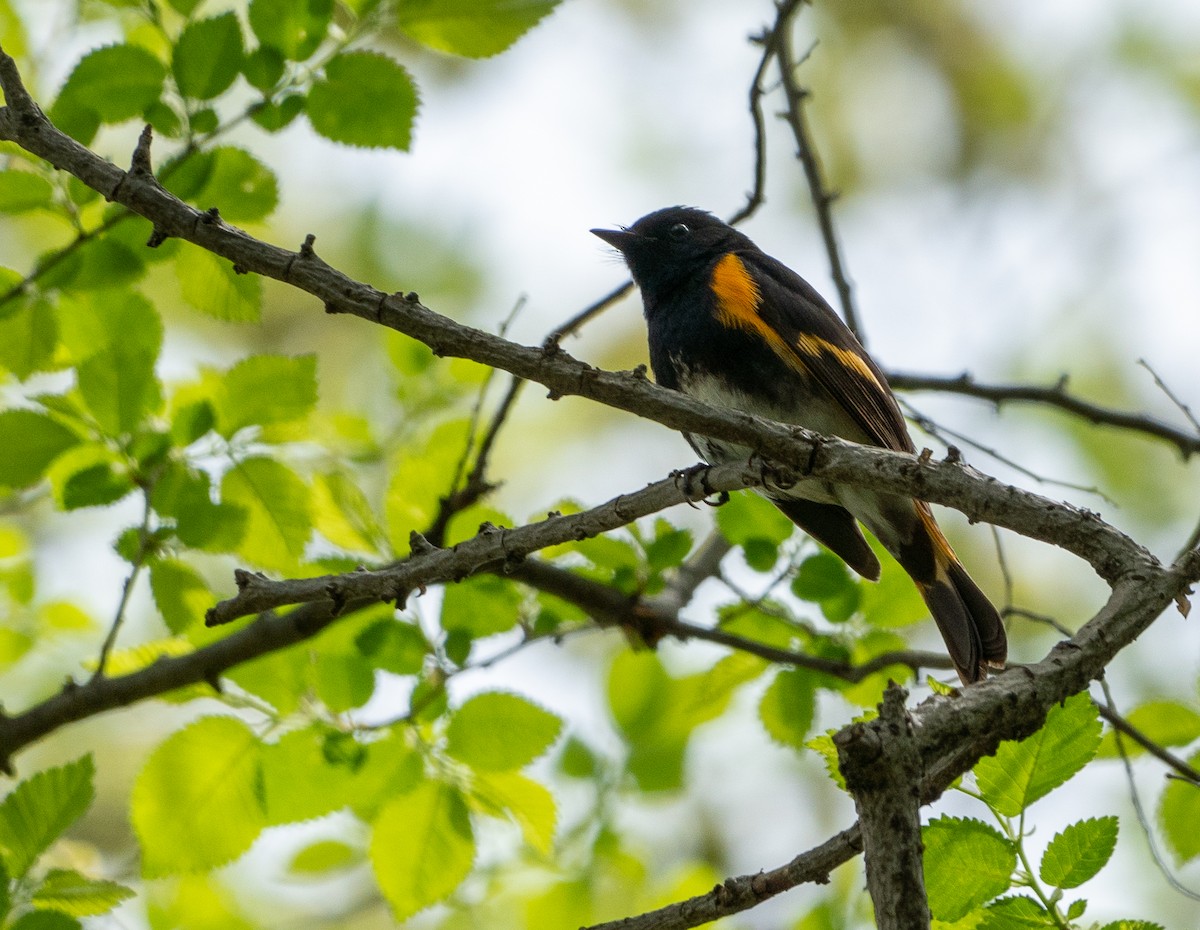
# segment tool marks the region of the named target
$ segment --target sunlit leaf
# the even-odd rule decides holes
[[[946,921],[958,920],[975,908],[1009,889],[1017,860],[1016,851],[1008,840],[994,828],[978,820],[942,817],[929,822],[922,831],[925,879],[930,911],[935,918]]]
[[[505,50],[536,25],[558,5],[559,0],[407,0],[397,8],[397,26],[414,39],[439,51],[476,58],[487,57]]]
[[[171,736],[152,753],[135,782],[131,803],[131,819],[142,848],[142,874],[149,878],[215,868],[235,859],[248,849],[267,823],[260,796],[260,743],[248,726],[230,717],[204,717]]]
[[[184,96],[204,100],[214,98],[230,87],[239,73],[243,51],[241,32],[236,15],[230,12],[212,18],[191,21],[184,29],[175,44],[172,67],[177,87]]]
[[[8,875],[14,879],[22,878],[41,854],[88,809],[94,797],[94,765],[91,755],[62,766],[46,769],[19,783],[0,804],[0,855]]]
[[[1087,819],[1070,824],[1052,838],[1042,857],[1039,872],[1043,881],[1058,888],[1075,888],[1092,878],[1105,866],[1115,849],[1118,831],[1118,820],[1114,815],[1100,818]]]
[[[490,771],[504,771],[520,769],[544,753],[558,737],[562,724],[558,717],[516,694],[500,692],[490,692],[473,696],[453,714],[447,732],[447,750],[449,754],[475,768]]]
[[[388,56],[376,52],[353,51],[341,53],[326,64],[324,78],[313,85],[306,102],[306,110],[313,128],[321,135],[333,141],[362,147],[387,147],[402,150],[409,149],[412,127],[418,104],[417,91],[406,70]],[[386,119],[379,118],[379,114],[388,114]]]

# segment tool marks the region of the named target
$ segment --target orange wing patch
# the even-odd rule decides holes
[[[713,270],[710,285],[717,302],[716,317],[720,324],[731,329],[743,329],[754,333],[767,342],[774,352],[800,373],[807,375],[805,367],[794,351],[773,328],[762,319],[758,312],[761,301],[761,291],[743,261],[735,253],[727,253],[718,261]]]
[[[808,334],[800,334],[797,339],[796,345],[802,353],[814,358],[824,354],[828,354],[836,358],[843,367],[850,369],[883,391],[885,390],[872,370],[860,356],[851,350],[840,347],[816,336]]]

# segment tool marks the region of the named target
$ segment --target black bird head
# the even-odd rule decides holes
[[[750,239],[708,212],[695,208],[676,206],[658,210],[641,218],[630,227],[615,230],[591,229],[592,233],[620,251],[648,306],[681,282],[728,252],[758,249]]]

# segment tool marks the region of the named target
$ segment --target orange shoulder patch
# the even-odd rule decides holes
[[[716,299],[716,320],[723,326],[730,329],[742,329],[756,334],[782,359],[798,373],[807,377],[808,372],[793,347],[789,346],[776,330],[763,320],[758,311],[762,300],[760,289],[743,261],[734,253],[727,253],[714,266],[709,284]]]
[[[711,286],[717,300],[719,321],[732,328],[760,329],[764,326],[757,312],[761,298],[760,290],[742,260],[735,253],[727,253],[718,262],[712,271]]]

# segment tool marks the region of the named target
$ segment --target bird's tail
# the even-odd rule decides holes
[[[918,536],[924,536],[900,554],[899,562],[913,578],[937,625],[961,680],[966,684],[984,679],[988,669],[1003,668],[1007,657],[1007,642],[1005,630],[998,612],[962,566],[925,505],[918,503]]]

